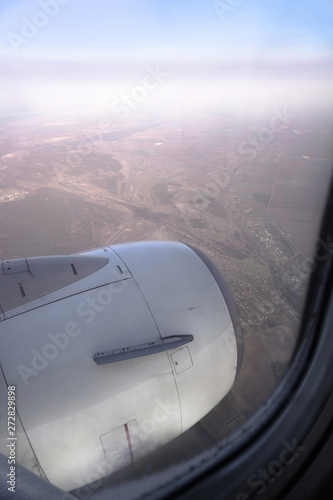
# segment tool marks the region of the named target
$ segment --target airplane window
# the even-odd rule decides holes
[[[332,36],[333,6],[325,0],[300,2],[251,0],[131,1],[19,0],[2,3],[0,25],[3,43],[0,52],[3,79],[0,124],[0,265],[1,401],[16,386],[16,432],[19,438],[14,461],[76,498],[135,498],[146,494],[182,474],[188,460],[228,438],[260,410],[287,375],[297,344],[310,276],[332,251],[332,238],[321,239],[319,232],[332,174]],[[7,457],[8,428],[3,406],[0,413],[0,453]]]

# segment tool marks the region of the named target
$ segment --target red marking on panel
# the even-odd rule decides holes
[[[128,428],[128,423],[124,424],[125,431],[127,439],[128,445],[129,450],[130,454],[131,463],[135,462],[134,461],[133,451],[131,442],[130,437],[129,429]]]

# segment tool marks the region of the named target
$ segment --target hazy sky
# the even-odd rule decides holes
[[[275,82],[286,78],[293,79],[296,73],[309,80],[330,78],[333,43],[333,2],[329,0],[195,0],[3,0],[0,4],[0,56],[3,92],[0,101],[6,108],[17,100],[18,104],[40,102],[43,106],[52,99],[64,103],[90,99],[92,105],[100,106],[113,99],[122,90],[137,84],[145,75],[147,64],[160,66],[169,71],[169,94],[176,91],[175,84],[185,77],[210,84],[213,78],[233,80],[248,81],[258,89],[257,82],[269,78]]]

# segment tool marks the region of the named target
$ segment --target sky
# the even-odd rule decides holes
[[[66,107],[90,102],[91,108],[99,108],[111,103],[120,95],[140,83],[147,72],[146,68],[158,65],[169,73],[168,90],[164,89],[170,99],[175,95],[184,100],[191,94],[190,102],[197,99],[204,80],[210,98],[219,89],[225,96],[235,87],[242,103],[247,83],[254,93],[264,81],[270,80],[271,94],[276,95],[281,80],[310,81],[310,88],[302,88],[302,94],[320,95],[327,79],[331,79],[333,43],[333,2],[328,0],[121,0],[4,0],[0,4],[0,66],[3,92],[0,98],[0,104],[6,108],[30,104],[31,108],[42,109],[52,102]],[[241,80],[243,88],[242,93],[239,88]]]

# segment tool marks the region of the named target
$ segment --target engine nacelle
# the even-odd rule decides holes
[[[7,386],[14,386],[16,394],[16,412],[17,462],[65,490],[72,490],[111,473],[156,449],[188,429],[210,411],[231,389],[241,364],[242,344],[238,338],[240,326],[235,305],[225,283],[210,261],[200,252],[181,243],[160,241],[116,245],[69,256],[41,257],[3,261],[0,267],[0,345],[2,373],[0,381],[1,415],[6,414]],[[8,456],[7,422],[2,418],[0,451]]]

